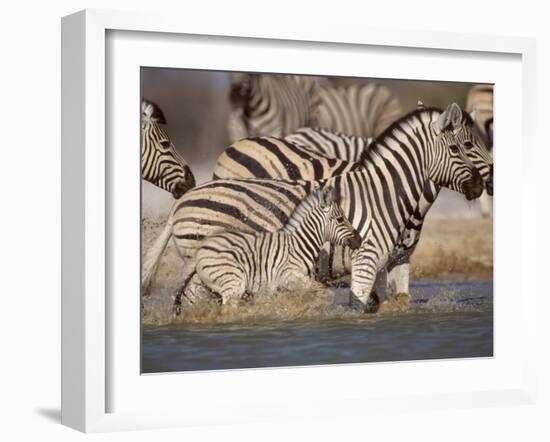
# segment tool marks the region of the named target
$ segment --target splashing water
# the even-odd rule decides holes
[[[171,297],[168,291],[156,291],[145,304],[142,334],[142,373],[241,368],[290,366],[325,364],[472,357],[490,357],[493,353],[493,302],[491,281],[473,281],[457,283],[432,281],[413,284],[411,288],[412,302],[407,310],[365,315],[349,309],[344,305],[350,290],[342,287],[326,297],[310,292],[284,293],[272,298],[259,298],[238,307],[220,306],[214,302],[188,308],[181,318],[171,322]]]
[[[205,300],[199,303],[184,305],[182,316],[172,317],[172,297],[170,291],[165,289],[157,289],[144,300],[143,325],[191,324],[255,324],[266,322],[306,320],[349,319],[362,319],[372,317],[372,315],[365,316],[359,311],[348,308],[350,293],[349,287],[339,287],[328,292],[317,292],[308,290],[289,292],[281,292],[276,296],[257,296],[251,301],[244,301],[237,305],[229,305],[221,306],[215,299]],[[492,292],[486,288],[484,283],[457,283],[432,281],[415,283],[412,288],[413,296],[410,307],[403,310],[399,308],[401,314],[412,314],[424,311],[438,312],[471,311],[481,308],[492,302]],[[386,310],[382,309],[381,315],[394,313],[393,309]]]

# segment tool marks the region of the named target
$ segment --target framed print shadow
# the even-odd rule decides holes
[[[168,17],[86,10],[63,19],[63,57],[62,422],[81,431],[101,431],[249,421],[295,416],[362,415],[374,410],[435,409],[531,402],[534,391],[533,354],[534,282],[517,265],[526,261],[526,244],[534,244],[533,220],[514,206],[534,201],[526,181],[506,179],[517,174],[518,156],[526,168],[531,162],[534,43],[528,39],[439,34],[332,28],[330,39],[318,29],[252,28],[226,23],[220,27],[204,19],[182,24]],[[216,390],[215,399],[203,392]]]

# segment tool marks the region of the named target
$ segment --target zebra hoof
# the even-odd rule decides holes
[[[398,293],[387,301],[383,302],[380,306],[379,312],[388,312],[405,311],[409,308],[411,300],[410,294],[406,293]]]
[[[181,315],[181,305],[177,305],[179,306],[173,306],[172,311],[172,318],[175,319]]]
[[[182,306],[181,301],[181,297],[181,295],[173,296],[172,315],[172,318],[175,319],[179,316],[181,315]]]
[[[380,300],[376,292],[373,291],[370,295],[366,303],[364,311],[366,313],[375,313],[379,310],[380,304]]]

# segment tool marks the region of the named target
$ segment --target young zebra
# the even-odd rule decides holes
[[[351,255],[351,287],[356,300],[365,307],[376,279],[401,259],[402,254],[415,245],[418,239],[424,218],[441,186],[463,193],[468,200],[479,197],[485,187],[492,192],[492,160],[485,147],[473,130],[473,120],[454,103],[445,110],[432,108],[418,109],[398,120],[376,139],[367,151],[362,169],[325,180],[312,181],[256,180],[214,180],[192,190],[175,203],[164,230],[147,254],[143,267],[142,286],[146,289],[169,239],[173,237],[176,246],[184,262],[184,270],[189,259],[193,256],[202,239],[220,231],[235,229],[250,232],[275,231],[287,224],[290,215],[298,204],[314,190],[328,186],[334,187],[345,215],[363,238],[362,246]]]
[[[325,286],[315,280],[314,275],[318,256],[321,246],[326,242],[349,246],[353,251],[361,245],[361,237],[346,218],[335,198],[334,189],[327,188],[313,192],[298,205],[283,228],[271,233],[264,232],[249,233],[237,231],[231,231],[215,234],[203,240],[196,253],[194,262],[187,267],[189,274],[187,281],[196,272],[203,283],[214,293],[220,295],[223,305],[232,300],[239,300],[245,295],[272,294],[281,289],[293,290],[300,288],[310,288],[326,290]],[[182,294],[185,289],[185,282],[175,301],[175,313],[179,314]]]
[[[195,179],[189,167],[177,151],[165,132],[160,128],[159,124],[167,124],[163,114],[158,106],[148,100],[142,99],[141,106],[141,166],[142,178],[171,193],[176,199],[180,197],[187,191],[195,186]]]
[[[364,83],[343,87],[334,87],[327,78],[319,77],[283,75],[233,74],[230,100],[233,108],[229,116],[228,125],[229,142],[233,142],[246,137],[265,136],[281,137],[303,127],[321,127],[350,134],[367,137],[377,136],[386,127],[401,115],[401,108],[397,99],[386,87],[373,83]]]

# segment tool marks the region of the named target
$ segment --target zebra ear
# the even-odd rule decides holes
[[[154,103],[145,99],[142,99],[142,112],[150,119],[155,121],[159,124],[166,124],[166,120],[164,115],[161,109]]]
[[[153,111],[152,118],[159,124],[166,124],[166,119],[161,109],[156,105],[152,103],[154,109]]]
[[[447,108],[439,117],[435,124],[436,131],[440,132],[450,128],[455,129],[461,126],[462,120],[462,111],[460,107],[455,103],[451,103]]]
[[[334,201],[335,200],[334,189],[333,187],[327,187],[322,190],[321,195],[321,204],[325,207],[330,206]]]
[[[461,126],[462,122],[462,109],[456,103],[452,103],[450,106],[450,117],[451,123],[454,129],[458,128]]]

